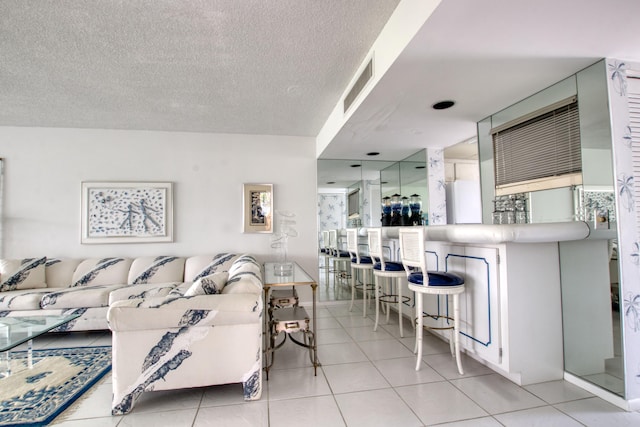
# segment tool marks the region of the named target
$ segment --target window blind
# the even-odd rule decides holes
[[[508,127],[502,126],[493,130],[494,160],[496,187],[512,184],[577,173],[581,172],[581,155],[578,102],[572,97],[565,105],[545,111],[541,111],[535,117],[516,122],[513,126]]]

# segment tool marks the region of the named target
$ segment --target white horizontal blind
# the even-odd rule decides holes
[[[536,117],[515,125],[506,129],[501,129],[493,134],[494,151],[495,183],[498,186],[575,173],[581,171],[580,133],[579,124],[578,105],[576,101],[544,113]]]
[[[636,218],[636,223],[640,225],[640,78],[627,77],[628,89],[628,102],[630,125],[633,177],[634,182],[633,189]],[[629,187],[624,189],[619,189],[619,191],[630,191]]]

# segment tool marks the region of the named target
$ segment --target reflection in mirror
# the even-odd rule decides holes
[[[343,229],[350,227],[380,227],[382,214],[381,198],[383,194],[401,194],[409,197],[413,194],[418,194],[425,200],[427,193],[426,162],[426,151],[423,150],[400,162],[368,160],[318,160],[318,236],[319,248],[323,247],[322,230]],[[321,285],[318,294],[320,300],[351,299],[350,283],[335,283],[331,274],[327,275],[324,269],[324,260],[321,260],[319,275]],[[354,215],[356,208],[349,201],[349,194],[357,194],[359,203],[358,214]],[[366,239],[363,237],[363,254],[366,254]]]

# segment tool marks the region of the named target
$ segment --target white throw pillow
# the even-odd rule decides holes
[[[45,271],[46,256],[41,258],[13,259],[6,259],[0,260],[0,291],[5,291],[27,289],[46,288]]]
[[[228,272],[219,272],[199,278],[193,283],[185,293],[184,296],[209,295],[221,293],[227,281],[229,276]]]

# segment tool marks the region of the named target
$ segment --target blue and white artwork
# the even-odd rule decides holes
[[[85,199],[84,204],[85,211],[83,216],[84,222],[83,238],[88,240],[95,239],[130,238],[140,239],[171,238],[170,215],[170,199],[171,189],[170,185],[134,184],[129,186],[120,184],[116,185],[100,185],[85,183],[83,195]]]

